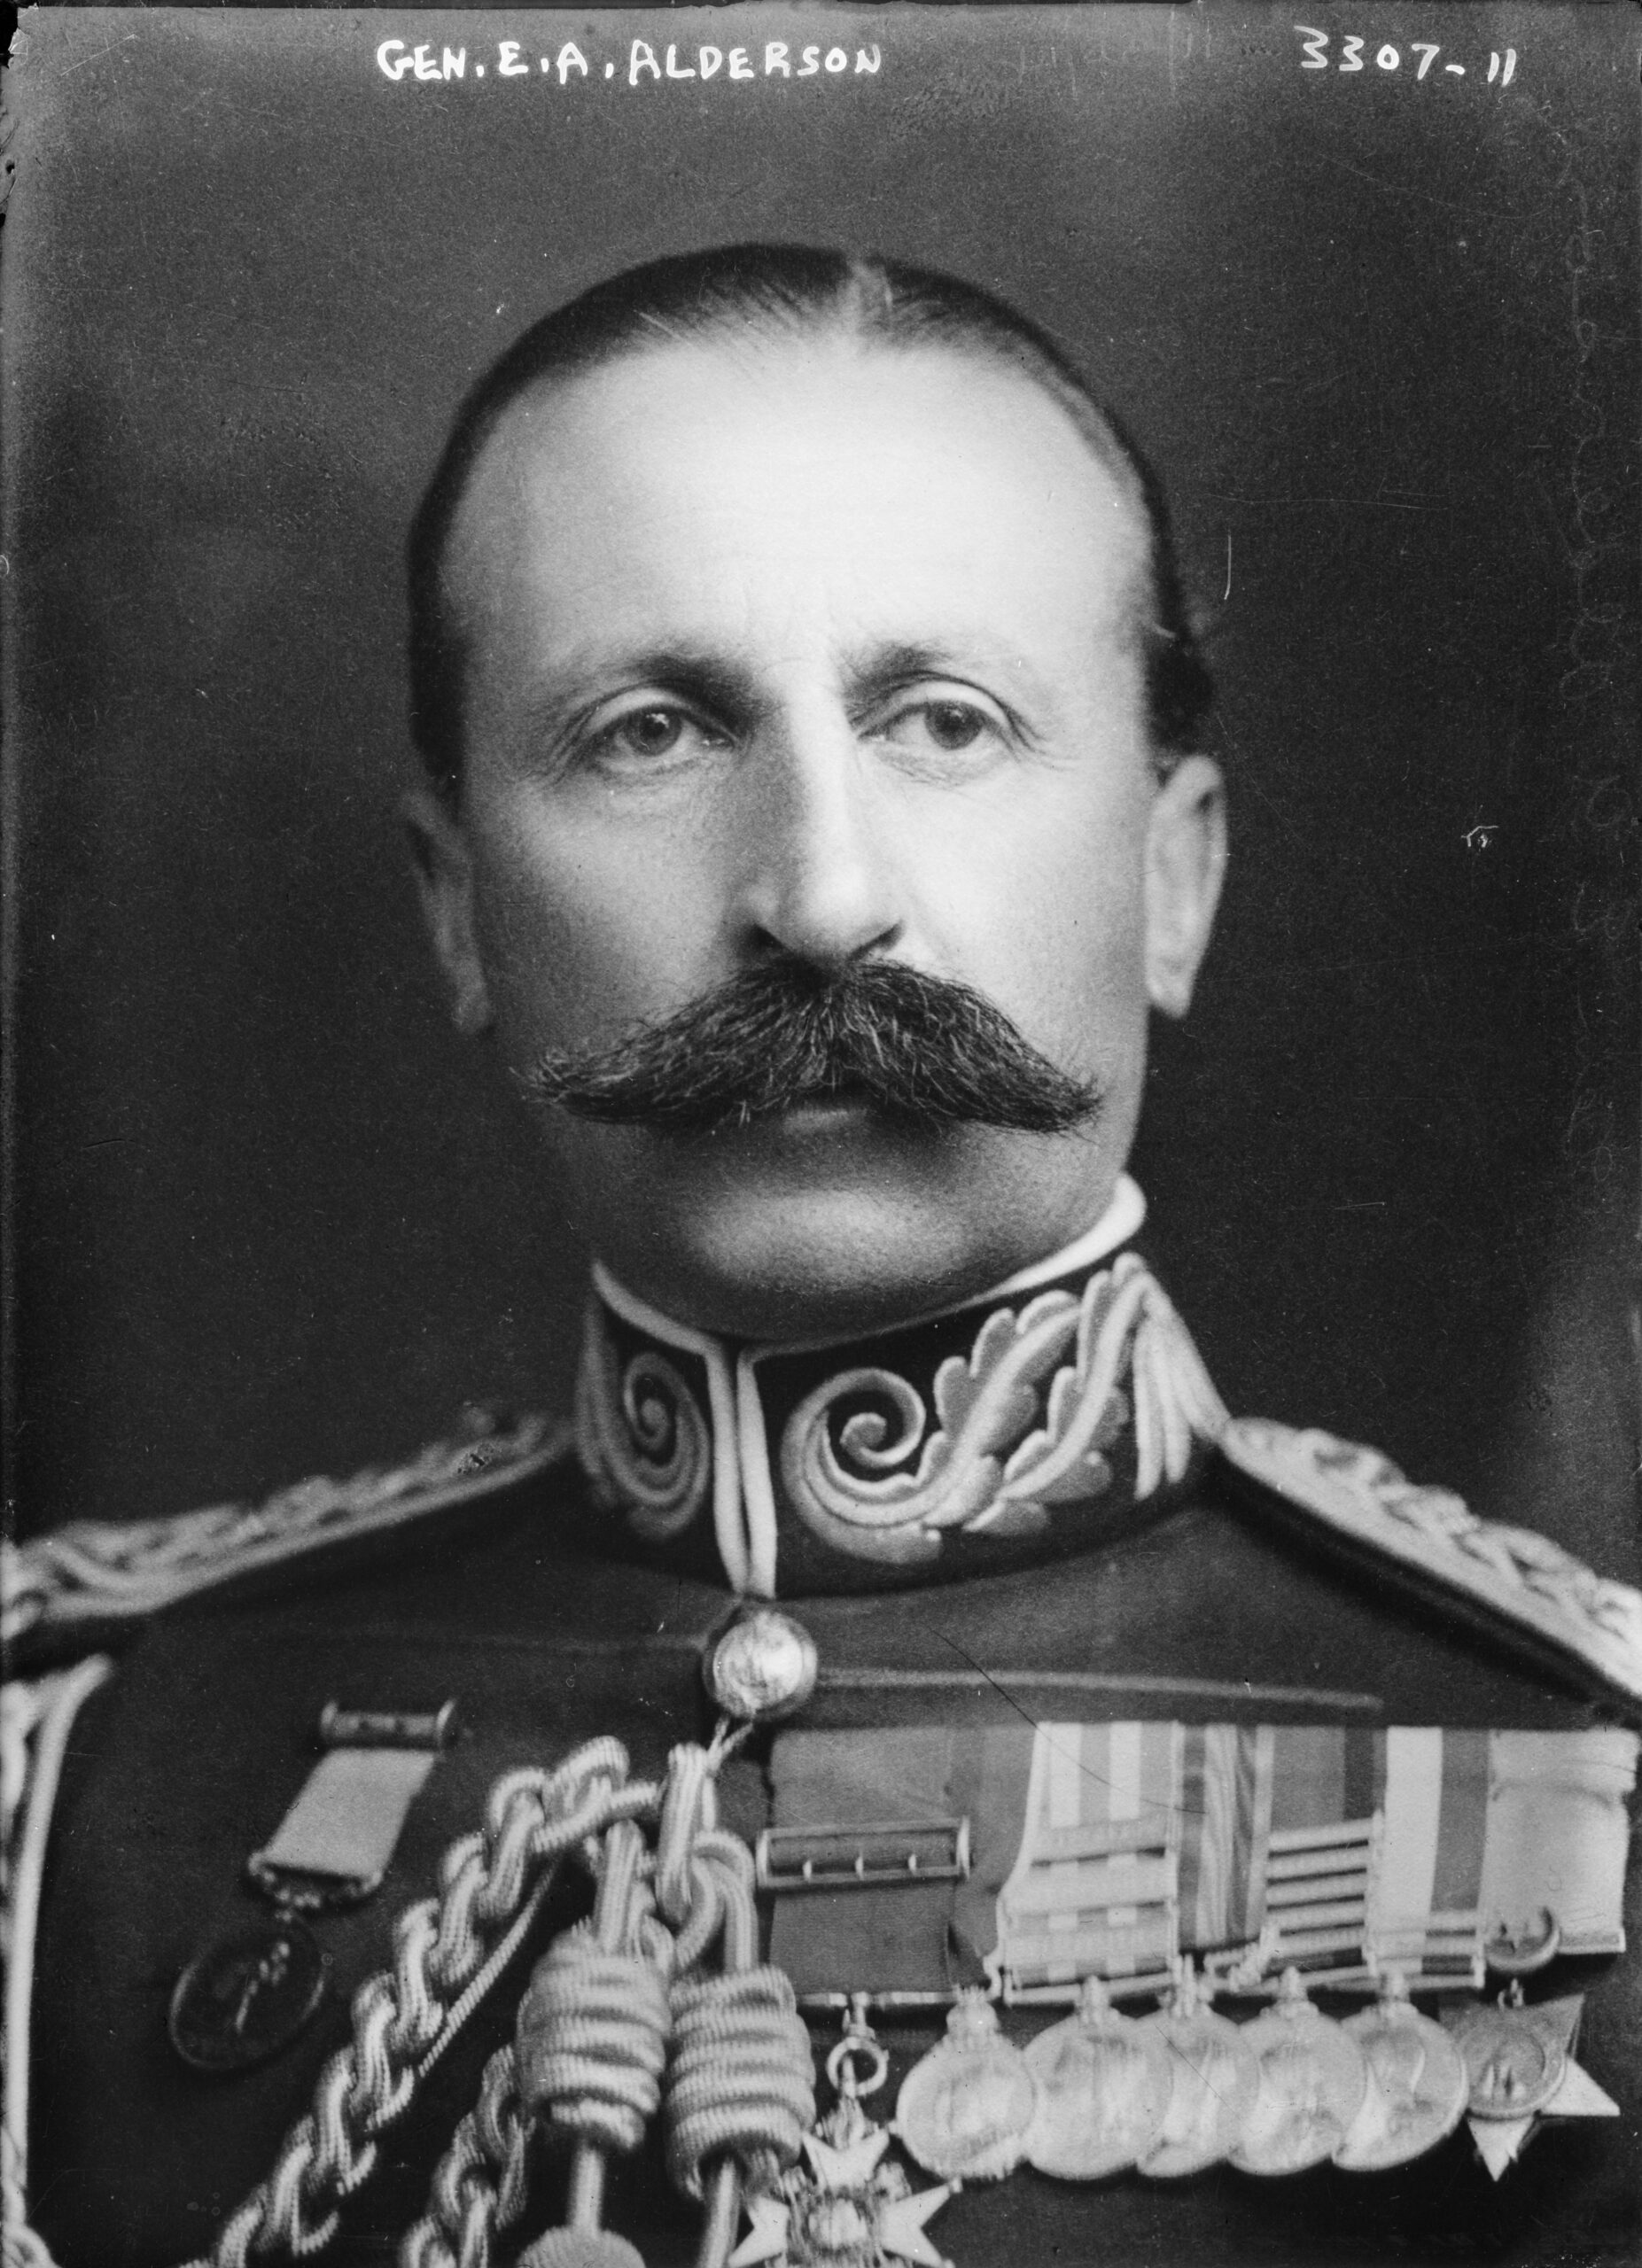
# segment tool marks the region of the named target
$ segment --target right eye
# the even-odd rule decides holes
[[[651,701],[634,707],[597,726],[589,735],[588,744],[594,762],[615,763],[639,771],[726,745],[726,737],[689,711],[669,703]]]

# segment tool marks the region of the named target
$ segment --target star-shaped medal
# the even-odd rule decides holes
[[[729,2268],[893,2268],[896,2263],[912,2264],[912,2268],[952,2268],[924,2233],[924,2225],[961,2185],[953,2181],[915,2194],[902,2168],[886,2156],[888,2132],[870,2122],[852,2098],[845,2097],[803,2140],[808,2169],[794,2169],[784,2179],[781,2195],[749,2199],[750,2231],[729,2257]]]
[[[1496,2002],[1447,2013],[1443,2018],[1464,2059],[1469,2081],[1468,2124],[1482,2159],[1495,2181],[1514,2162],[1543,2119],[1619,2116],[1619,2107],[1575,2062],[1573,2053],[1583,2008],[1583,1994],[1528,2006],[1518,1981]]]

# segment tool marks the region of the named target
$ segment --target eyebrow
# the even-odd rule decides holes
[[[907,684],[928,679],[962,679],[973,673],[978,662],[991,674],[1000,671],[1013,683],[1027,673],[1023,663],[1003,649],[967,647],[961,649],[924,641],[896,641],[866,649],[846,661],[846,677],[852,690],[868,695],[892,692]]]
[[[1023,657],[1008,647],[981,640],[956,648],[924,641],[897,641],[867,649],[846,663],[846,678],[852,699],[869,705],[919,681],[933,679],[959,681],[988,680],[985,689],[1012,708],[1023,702],[1041,723],[1057,706],[1050,687]]]
[[[682,644],[600,651],[587,648],[556,667],[542,671],[523,699],[525,723],[533,731],[556,733],[573,721],[581,711],[596,706],[621,684],[642,684],[689,698],[719,715],[745,715],[764,704],[751,673],[709,649]]]

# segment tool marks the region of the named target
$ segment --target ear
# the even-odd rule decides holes
[[[450,986],[454,1020],[459,1031],[473,1037],[489,1029],[494,1020],[477,941],[471,861],[468,843],[459,821],[433,794],[419,788],[406,794],[401,807],[424,913],[433,947]]]
[[[1145,964],[1148,997],[1155,1009],[1177,1019],[1186,1014],[1218,908],[1227,854],[1225,788],[1219,767],[1209,757],[1195,755],[1182,758],[1156,789],[1150,815],[1147,849]]]

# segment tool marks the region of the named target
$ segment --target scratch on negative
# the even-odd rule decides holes
[[[92,54],[82,57],[77,62],[66,66],[57,76],[65,77],[113,52],[120,45],[131,43],[137,35],[129,32],[118,40],[110,42]]]
[[[971,1655],[944,1630],[938,1635],[964,1661],[1013,1709],[1037,1732],[1048,1730],[1044,1722],[1036,1717]],[[1075,1763],[1080,1774],[1096,1785],[1109,1788],[1114,1784],[1109,1779],[1090,1768],[1079,1755],[1070,1753],[1056,1744],[1053,1751]],[[1147,1810],[1168,1813],[1173,1806],[1148,1801]]]

